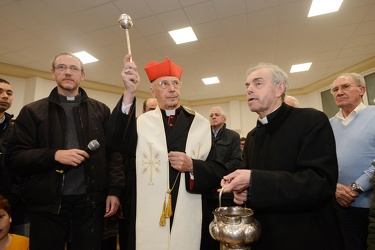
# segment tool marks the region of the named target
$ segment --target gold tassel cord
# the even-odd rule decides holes
[[[168,201],[165,213],[167,218],[169,218],[173,215],[172,206],[172,196],[170,192],[172,191],[170,190],[168,190]]]
[[[159,224],[162,227],[166,225],[166,218],[170,218],[173,214],[172,205],[172,191],[174,188],[178,178],[180,174],[180,172],[178,172],[177,176],[171,189],[168,188],[166,193],[165,196],[163,204],[162,213],[160,217]],[[168,195],[168,201],[166,201],[167,199],[166,195],[167,197]]]
[[[160,215],[159,225],[161,226],[165,226],[166,224],[166,213],[165,215],[166,207],[166,198],[165,198],[163,203],[163,207],[161,217]]]

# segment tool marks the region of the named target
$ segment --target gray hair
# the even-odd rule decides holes
[[[55,68],[55,64],[56,60],[59,56],[65,55],[74,57],[75,58],[79,61],[82,73],[83,71],[84,73],[84,65],[80,59],[81,58],[79,58],[72,53],[70,52],[64,52],[60,53],[53,58],[51,62],[53,70]]]
[[[263,62],[259,63],[253,67],[247,70],[246,75],[247,76],[248,76],[253,72],[256,70],[264,68],[269,68],[272,74],[272,81],[273,85],[276,85],[281,82],[285,82],[285,92],[283,93],[283,97],[285,97],[285,93],[287,90],[289,86],[289,82],[288,75],[278,66],[270,63],[266,63]]]
[[[212,107],[210,110],[210,114],[213,109],[217,109],[220,110],[221,113],[224,118],[226,119],[226,115],[222,108],[219,106],[214,106],[216,107]]]
[[[332,89],[334,82],[338,79],[342,77],[352,77],[356,83],[358,87],[362,86],[366,86],[365,80],[363,76],[359,74],[355,73],[342,73],[344,74],[340,74],[332,83],[331,82],[330,89]]]

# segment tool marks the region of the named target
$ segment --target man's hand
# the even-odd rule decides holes
[[[106,201],[106,208],[104,216],[106,218],[111,216],[115,214],[119,208],[120,206],[120,202],[118,197],[113,195],[108,195]]]
[[[130,54],[129,54],[124,57],[123,61],[124,65],[121,74],[123,82],[125,88],[124,92],[123,103],[126,105],[131,104],[134,98],[140,82],[140,78],[138,73],[136,64],[132,61],[130,60],[132,55]]]
[[[180,172],[188,172],[192,173],[193,171],[193,162],[191,158],[183,152],[171,151],[168,155],[168,157],[172,167]]]
[[[67,150],[57,150],[55,154],[54,159],[58,162],[64,165],[68,165],[71,166],[76,167],[82,163],[87,159],[90,158],[90,155],[86,152],[84,150],[76,149],[71,149]]]
[[[234,191],[233,194],[234,194],[234,198],[233,200],[236,204],[241,205],[245,204],[247,200],[248,192],[248,190],[246,189],[241,192]]]
[[[222,187],[226,186],[224,192],[228,193],[229,192],[238,192],[240,193],[249,187],[250,183],[251,170],[249,170],[239,169],[223,177],[221,181],[221,185]]]
[[[354,191],[349,187],[339,183],[337,183],[336,192],[336,194],[335,192],[337,202],[343,207],[348,207],[350,206],[352,202],[354,202],[359,195],[359,193]]]

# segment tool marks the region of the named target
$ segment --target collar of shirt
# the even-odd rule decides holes
[[[181,107],[183,106],[179,106],[177,109],[169,110],[165,110],[161,109],[162,114],[166,117],[173,116],[177,116],[175,117],[179,116],[179,114],[183,108]]]
[[[213,133],[215,138],[216,138],[218,134],[221,129],[221,128],[217,130],[214,130],[212,127],[212,131]]]
[[[82,99],[81,93],[78,93],[78,95],[72,97],[66,96],[59,94],[59,97],[60,103],[69,103],[74,102],[79,103]]]
[[[258,118],[258,119],[263,125],[268,123],[268,120],[266,115],[264,118]]]
[[[258,117],[258,119],[263,125],[268,123],[268,120],[266,115],[264,118],[262,118]],[[280,105],[274,109],[269,115],[271,114],[281,107],[281,105]]]
[[[172,110],[165,110],[166,117],[167,116],[175,115],[176,114],[176,110],[174,109]]]
[[[165,124],[167,124],[169,128],[170,128],[174,127],[177,121],[177,119],[181,110],[182,110],[182,106],[181,106],[176,109],[170,110],[163,110],[161,109],[163,119]]]
[[[348,125],[360,112],[366,108],[366,107],[362,102],[346,117],[344,117],[342,113],[342,109],[340,109],[340,111],[334,116],[337,118],[341,121],[343,125]]]

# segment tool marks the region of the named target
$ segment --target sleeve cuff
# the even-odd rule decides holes
[[[130,109],[132,105],[132,104],[125,105],[122,101],[121,111],[123,111],[121,112],[127,115],[129,115]]]

